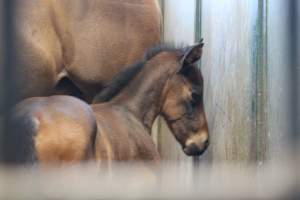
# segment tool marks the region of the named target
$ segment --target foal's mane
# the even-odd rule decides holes
[[[147,50],[142,60],[124,69],[115,76],[114,77],[104,88],[93,100],[93,103],[101,103],[109,101],[123,89],[124,89],[126,85],[128,85],[131,80],[138,74],[145,65],[145,63],[160,53],[164,51],[172,52],[181,51],[179,50],[183,48],[177,48],[173,46],[175,45],[164,44],[160,44],[158,45],[153,47]]]

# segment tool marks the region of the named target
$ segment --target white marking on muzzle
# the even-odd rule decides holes
[[[208,133],[205,131],[200,131],[202,132],[198,132],[198,133],[193,135],[188,138],[185,144],[187,146],[193,143],[199,146],[202,146],[205,141],[207,141],[208,137]]]

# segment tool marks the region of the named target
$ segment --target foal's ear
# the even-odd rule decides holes
[[[185,50],[184,55],[182,58],[181,62],[183,66],[187,64],[193,64],[198,61],[201,57],[202,55],[202,50],[204,45],[203,40],[202,38],[199,43],[190,47]]]

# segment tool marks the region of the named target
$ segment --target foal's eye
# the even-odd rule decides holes
[[[194,107],[195,107],[199,105],[201,101],[201,94],[196,93],[192,93],[191,97],[192,96],[191,104],[193,108]]]

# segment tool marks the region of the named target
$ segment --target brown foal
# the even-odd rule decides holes
[[[16,133],[22,135],[26,134],[31,140],[31,146],[26,147],[34,150],[30,151],[38,161],[79,161],[87,158],[91,147],[93,152],[92,158],[102,163],[110,164],[114,161],[149,161],[153,163],[158,163],[160,157],[157,149],[151,137],[151,128],[156,117],[161,114],[166,121],[175,137],[182,147],[184,152],[190,156],[199,156],[207,149],[209,143],[208,128],[203,105],[203,79],[200,71],[196,66],[196,62],[201,58],[203,42],[195,45],[184,48],[178,48],[160,47],[149,50],[142,61],[132,66],[128,67],[116,76],[111,82],[94,100],[94,104],[91,105],[92,111],[87,104],[66,96],[43,97],[43,101],[33,98],[18,105],[14,114],[18,116],[22,113],[21,120],[30,122],[24,129],[31,127],[30,131]]]

